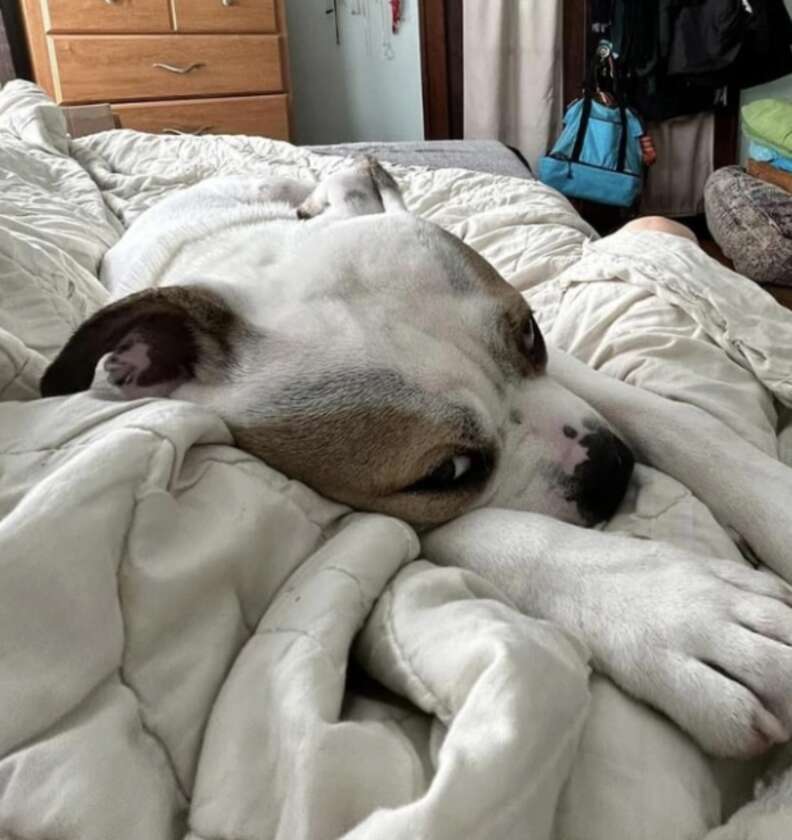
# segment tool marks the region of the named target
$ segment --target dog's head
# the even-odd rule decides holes
[[[391,513],[417,525],[437,525],[473,508],[487,505],[529,510],[588,525],[611,516],[623,496],[634,464],[631,453],[593,410],[546,375],[547,348],[527,303],[481,256],[439,227],[405,213],[400,200],[374,215],[337,214],[330,224],[321,219],[326,186],[314,220],[293,222],[301,227],[287,255],[264,268],[256,285],[195,283],[143,291],[103,308],[79,328],[44,375],[41,386],[44,397],[90,389],[99,360],[122,397],[168,396],[205,405],[225,418],[239,446],[327,496],[359,509]]]

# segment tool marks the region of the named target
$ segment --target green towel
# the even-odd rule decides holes
[[[746,105],[741,109],[744,133],[750,138],[772,148],[786,156],[792,156],[792,101],[776,99],[761,99]]]

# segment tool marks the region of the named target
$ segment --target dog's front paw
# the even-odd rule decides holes
[[[788,741],[792,726],[792,589],[775,576],[728,561],[705,560],[659,545],[657,553],[643,564],[639,575],[624,574],[609,581],[611,591],[603,594],[602,605],[607,611],[588,632],[597,666],[630,692],[665,712],[712,754],[747,757],[762,752],[775,743]]]

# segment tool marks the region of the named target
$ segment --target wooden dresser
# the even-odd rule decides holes
[[[110,103],[117,126],[151,132],[180,133],[249,134],[289,140],[289,87],[284,0],[21,0],[36,82],[63,105]]]

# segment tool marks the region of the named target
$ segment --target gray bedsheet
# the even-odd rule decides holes
[[[370,154],[383,161],[406,165],[420,165],[435,169],[446,168],[460,168],[492,174],[534,179],[530,169],[515,153],[501,142],[494,140],[442,140],[437,141],[402,142],[384,143],[379,142],[351,143],[309,147],[315,152],[335,155]]]

